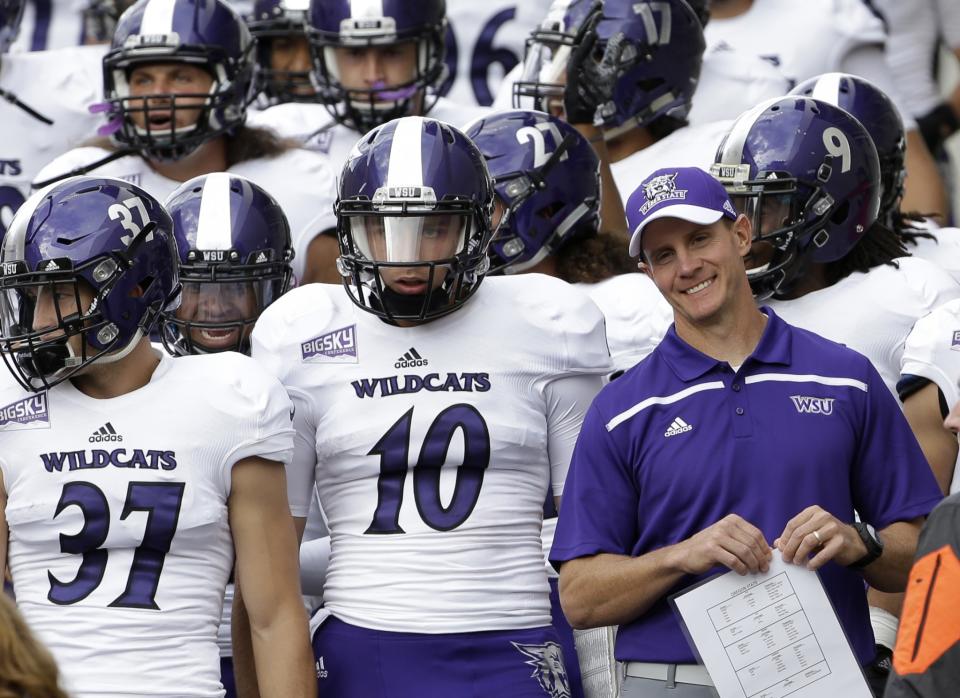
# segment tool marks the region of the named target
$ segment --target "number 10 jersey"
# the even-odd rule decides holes
[[[42,394],[29,393],[4,381],[0,396],[0,427],[4,445],[0,459],[7,498],[6,517],[9,528],[9,561],[18,605],[30,626],[52,652],[63,675],[65,688],[73,698],[133,696],[211,698],[222,696],[216,636],[224,590],[234,559],[227,507],[233,464],[252,455],[287,463],[292,455],[291,405],[280,384],[246,356],[226,353],[174,359],[165,354],[147,386],[106,401],[89,398],[67,381]]]
[[[293,515],[305,517],[314,480],[331,535],[331,558],[324,589],[325,606],[342,621],[374,630],[436,634],[529,628],[550,626],[550,606],[540,538],[543,507],[551,480],[555,496],[561,493],[569,461],[567,449],[549,447],[559,439],[575,440],[583,414],[610,367],[602,314],[581,291],[557,279],[535,274],[489,278],[463,307],[442,318],[414,327],[395,327],[354,306],[341,286],[311,284],[289,292],[263,313],[252,336],[253,355],[281,378],[295,404],[295,457],[287,478]],[[570,379],[593,386],[576,404],[556,395],[553,387]]]

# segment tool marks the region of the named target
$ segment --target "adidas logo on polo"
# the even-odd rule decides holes
[[[419,367],[428,365],[428,360],[422,358],[415,348],[411,348],[403,354],[395,363],[395,368],[399,369],[404,368]]]
[[[111,422],[107,422],[106,424],[98,429],[89,437],[88,441],[92,443],[107,442],[119,442],[123,441],[123,437],[117,433]]]
[[[676,417],[671,424],[669,428],[665,431],[664,436],[669,437],[677,435],[686,432],[691,431],[693,427],[687,423],[680,417]]]

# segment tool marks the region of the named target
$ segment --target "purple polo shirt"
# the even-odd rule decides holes
[[[738,372],[690,347],[677,336],[674,326],[650,356],[603,389],[587,412],[568,473],[558,525],[550,557],[555,566],[572,559],[602,553],[637,556],[684,540],[734,512],[761,529],[771,545],[790,518],[816,503],[844,522],[854,522],[854,509],[878,530],[894,522],[926,515],[942,499],[937,483],[897,403],[867,358],[843,346],[783,322],[768,308],[763,308],[769,319],[759,344]],[[622,661],[695,663],[693,654],[665,597],[725,568],[717,568],[701,576],[686,576],[644,615],[619,627],[615,656]],[[861,663],[868,663],[875,653],[862,574],[830,562],[819,573]]]

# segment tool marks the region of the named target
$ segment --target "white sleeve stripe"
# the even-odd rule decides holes
[[[672,395],[651,397],[644,400],[616,416],[605,425],[608,432],[647,408],[656,405],[672,404],[700,392],[725,388],[723,381],[713,381],[692,386]]]
[[[807,382],[833,386],[846,386],[856,388],[865,392],[869,391],[866,383],[855,379],[838,377],[822,376],[814,374],[794,374],[770,373],[768,374],[758,374],[751,376],[745,377],[745,383],[750,384],[764,382],[786,382],[805,383]]]

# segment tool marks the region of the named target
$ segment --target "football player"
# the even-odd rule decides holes
[[[839,106],[855,116],[867,130],[877,148],[881,170],[882,194],[878,221],[901,236],[912,255],[935,263],[960,283],[960,232],[955,228],[941,228],[932,220],[919,213],[905,213],[901,210],[906,174],[905,163],[906,137],[899,113],[887,95],[866,79],[844,73],[831,73],[806,80],[790,93],[807,96]]]
[[[261,187],[242,177],[225,173],[214,173],[192,179],[180,186],[165,203],[173,222],[173,230],[179,256],[179,275],[183,287],[180,306],[175,310],[161,312],[160,335],[165,348],[175,356],[233,351],[249,354],[249,336],[260,313],[289,288],[292,274],[290,232],[286,217],[274,199]],[[217,638],[221,657],[221,679],[228,698],[236,696],[231,635],[234,587],[231,582],[227,587]],[[245,628],[245,619],[241,617],[240,626]]]
[[[256,58],[257,68],[256,78],[257,106],[262,109],[285,102],[314,102],[319,99],[312,77],[310,46],[307,32],[309,0],[259,0],[254,3],[252,14],[247,20],[251,33],[257,40]]]
[[[36,187],[70,174],[91,173],[110,175],[139,184],[161,200],[168,197],[179,184],[196,176],[221,171],[239,174],[259,184],[281,204],[295,233],[311,223],[323,229],[333,224],[334,175],[322,157],[284,143],[270,132],[245,126],[246,107],[252,96],[254,42],[245,23],[224,0],[140,0],[121,17],[103,64],[103,74],[111,135],[93,146],[76,148],[53,161],[37,176]]]
[[[75,47],[51,51],[14,53],[9,50],[21,27],[26,0],[4,0],[0,5],[0,97],[0,121],[4,128],[4,144],[0,156],[0,238],[18,208],[29,195],[31,182],[43,166],[53,158],[66,152],[84,140],[96,136],[99,117],[90,113],[88,107],[101,101],[101,62],[104,49],[93,47]]]
[[[613,365],[618,372],[634,365],[656,346],[673,320],[672,310],[646,275],[638,273],[621,238],[608,233],[599,216],[600,179],[598,175],[599,159],[584,138],[561,119],[540,112],[519,110],[495,113],[474,122],[464,131],[483,153],[494,182],[499,225],[491,246],[492,270],[510,274],[526,272],[544,273],[579,285],[603,311]]]
[[[895,395],[904,340],[917,319],[944,302],[960,295],[960,288],[948,274],[926,260],[909,257],[898,234],[877,223],[881,199],[880,168],[876,147],[865,128],[849,112],[828,103],[800,96],[788,96],[762,104],[741,116],[725,138],[711,172],[725,185],[739,211],[751,217],[754,227],[754,243],[745,261],[752,288],[758,300],[768,303],[788,322],[849,346],[869,357],[891,391]],[[823,307],[835,310],[824,314]]]
[[[361,0],[326,0],[310,4],[310,30],[314,63],[314,78],[325,99],[323,104],[283,104],[256,115],[255,122],[324,155],[338,173],[359,137],[371,128],[405,115],[426,115],[461,127],[486,110],[459,105],[438,96],[436,92],[445,74],[446,37],[445,0],[419,0],[414,3],[397,0],[384,0],[372,3]],[[339,283],[340,276],[336,269],[337,244],[335,235],[314,235],[325,227],[318,224],[309,226],[310,235],[295,238],[295,271],[302,280]]]
[[[324,592],[326,620],[317,619],[314,640],[321,692],[346,698],[509,695],[515,697],[569,695],[561,654],[551,623],[549,591],[540,540],[543,504],[548,492],[560,496],[571,451],[584,411],[610,369],[601,313],[585,295],[564,282],[541,275],[486,277],[494,192],[481,152],[455,127],[424,117],[405,117],[375,129],[359,141],[341,176],[337,211],[344,288],[311,283],[288,293],[263,313],[252,335],[253,356],[280,377],[295,402],[296,454],[289,484],[295,515],[305,516],[312,484],[316,482],[333,546]]]
[[[608,102],[598,103],[592,120],[602,131],[615,184],[623,200],[665,160],[683,165],[708,167],[729,122],[716,122],[689,128],[686,121],[700,72],[704,45],[702,24],[693,9],[683,0],[658,3],[609,0],[601,5],[580,0],[556,5],[533,40],[525,62],[525,75],[514,85],[516,105],[530,98],[536,107],[567,116],[568,120],[579,121],[583,118],[565,113],[570,91],[579,91],[596,82],[587,77],[600,66],[611,66],[614,81]]]
[[[0,258],[0,355],[21,386],[2,388],[4,450],[0,458],[0,498],[7,501],[0,519],[0,561],[9,561],[18,604],[32,628],[55,655],[69,694],[78,698],[113,695],[214,698],[222,695],[216,639],[224,588],[234,563],[247,602],[255,656],[260,667],[260,695],[315,696],[306,623],[297,583],[296,541],[285,494],[283,466],[292,456],[291,405],[280,384],[250,359],[235,353],[174,359],[153,350],[148,336],[162,313],[175,311],[181,295],[171,217],[148,192],[129,183],[107,178],[78,176],[34,194],[19,211],[5,237]]]
[[[890,74],[884,55],[886,35],[882,19],[863,0],[818,0],[800,4],[787,0],[710,0],[711,20],[705,31],[707,46],[711,48],[720,44],[745,47],[775,65],[792,84],[829,72],[844,72],[866,77],[894,99],[907,128],[907,170],[911,173],[905,183],[905,210],[943,213],[948,210],[946,193],[935,164]]]

